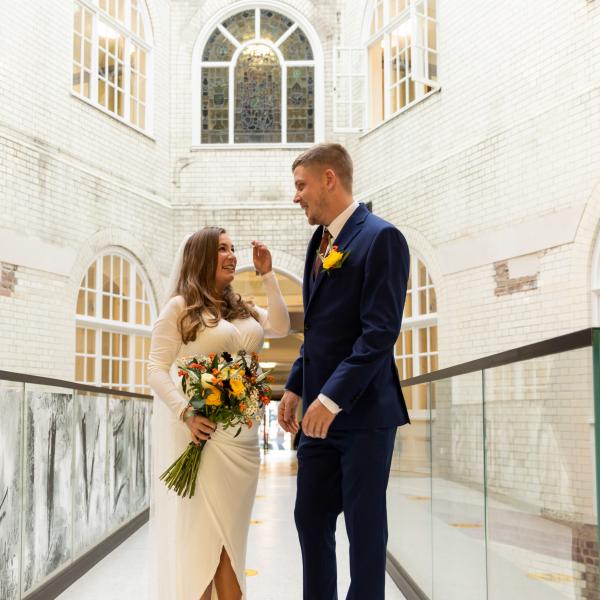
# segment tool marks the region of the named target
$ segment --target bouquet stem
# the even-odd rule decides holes
[[[193,442],[189,443],[185,451],[169,466],[165,472],[161,474],[159,479],[164,481],[169,489],[173,489],[180,496],[192,498],[195,492],[196,482],[200,461],[202,451],[206,441],[201,441],[198,446]]]

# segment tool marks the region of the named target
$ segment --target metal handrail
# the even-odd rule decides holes
[[[0,380],[11,381],[41,385],[66,388],[82,391],[92,392],[106,394],[120,397],[137,398],[145,400],[152,400],[152,395],[143,394],[87,384],[33,375],[0,370]]]
[[[512,349],[428,373],[400,381],[403,388],[421,384],[428,383],[456,376],[465,374],[550,355],[592,346],[592,339],[594,331],[599,332],[600,328],[589,328]]]

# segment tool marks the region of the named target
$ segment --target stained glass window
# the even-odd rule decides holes
[[[242,54],[236,66],[235,77],[236,86],[235,125],[235,143],[268,143],[281,142],[281,68],[274,52],[265,45],[254,45],[248,47]]]
[[[289,67],[287,73],[287,96],[288,142],[301,142],[314,135],[314,67]]]
[[[246,10],[230,17],[223,22],[223,26],[240,42],[244,42],[255,38],[256,31],[255,16],[255,10]]]
[[[229,96],[228,92],[229,82],[228,68],[204,68],[202,75],[202,143],[227,143],[229,132],[228,122],[229,118]]]
[[[235,50],[234,46],[218,28],[211,34],[205,47],[203,55],[203,61],[230,61]]]
[[[261,38],[267,40],[274,42],[278,41],[294,24],[293,20],[276,12],[269,10],[261,10],[260,25],[261,23]]]
[[[313,58],[312,50],[309,42],[305,35],[301,29],[297,29],[281,44],[281,50],[286,60],[291,60],[295,61],[300,60],[312,60]]]
[[[314,54],[307,36],[292,18],[271,10],[258,8],[239,12],[227,18],[213,30],[201,51],[200,80],[199,124],[200,128],[199,142],[203,144],[251,144],[312,143],[315,139],[315,77]]]

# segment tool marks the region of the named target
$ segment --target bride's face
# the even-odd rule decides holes
[[[233,242],[227,233],[220,234],[217,262],[217,267],[215,277],[215,285],[218,290],[222,290],[234,280],[237,261]]]

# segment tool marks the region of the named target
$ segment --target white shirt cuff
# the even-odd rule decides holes
[[[338,414],[342,409],[332,400],[328,397],[321,393],[318,395],[318,399],[332,414]]]

